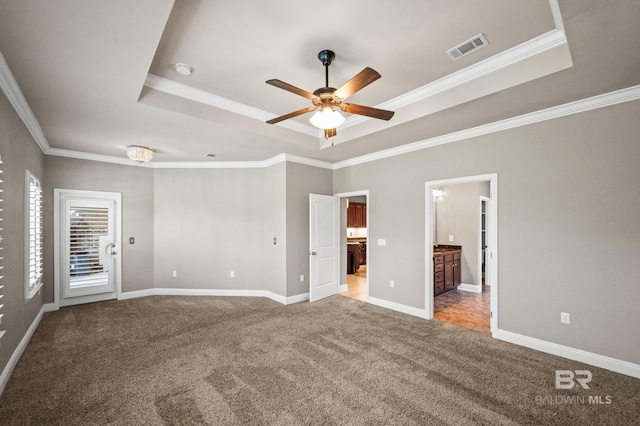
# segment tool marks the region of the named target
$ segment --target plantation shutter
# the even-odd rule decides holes
[[[69,242],[70,254],[70,274],[73,278],[70,287],[81,287],[89,285],[101,284],[109,277],[94,275],[103,272],[108,272],[108,268],[104,267],[102,258],[106,244],[103,240],[109,235],[109,209],[98,207],[84,207],[74,206],[70,212]],[[82,279],[76,277],[91,276]]]
[[[32,173],[26,170],[26,194],[27,198],[26,209],[26,236],[27,262],[25,274],[26,275],[25,298],[30,299],[35,295],[42,285],[43,265],[42,222],[42,191],[40,182]]]
[[[4,270],[3,243],[3,210],[2,208],[3,202],[2,198],[3,194],[3,185],[2,174],[3,172],[1,168],[3,163],[0,155],[0,341],[5,333],[5,330],[2,330],[2,319],[4,315],[3,310],[3,292],[4,284],[3,286]]]

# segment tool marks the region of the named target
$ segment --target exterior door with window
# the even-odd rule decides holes
[[[120,208],[121,194],[87,191],[60,190],[55,189],[55,209],[57,213],[55,235],[57,241],[55,255],[57,268],[56,275],[56,305],[65,306],[114,299],[118,296],[120,288],[120,254],[121,250],[120,237]]]

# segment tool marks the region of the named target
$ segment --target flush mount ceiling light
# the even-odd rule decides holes
[[[187,64],[183,63],[177,63],[172,65],[172,68],[178,73],[182,75],[187,76],[191,75],[193,71],[193,68]]]
[[[154,151],[150,148],[142,146],[136,145],[131,145],[127,147],[127,154],[128,158],[139,163],[144,163],[149,161],[152,159]]]

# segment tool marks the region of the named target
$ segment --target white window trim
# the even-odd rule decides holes
[[[42,241],[43,233],[42,188],[40,181],[35,175],[28,170],[25,170],[25,245],[25,303],[35,296],[43,285],[43,245]],[[35,222],[35,230],[33,230],[31,224]],[[32,186],[36,188],[32,192]]]

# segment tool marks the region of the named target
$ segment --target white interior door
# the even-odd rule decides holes
[[[309,301],[313,302],[338,293],[338,225],[339,221],[338,212],[338,198],[333,196],[310,194],[310,290]]]
[[[56,231],[56,295],[55,299],[57,306],[66,306],[112,299],[116,298],[120,287],[120,272],[119,268],[121,247],[120,240],[120,194],[83,191],[55,190]]]

